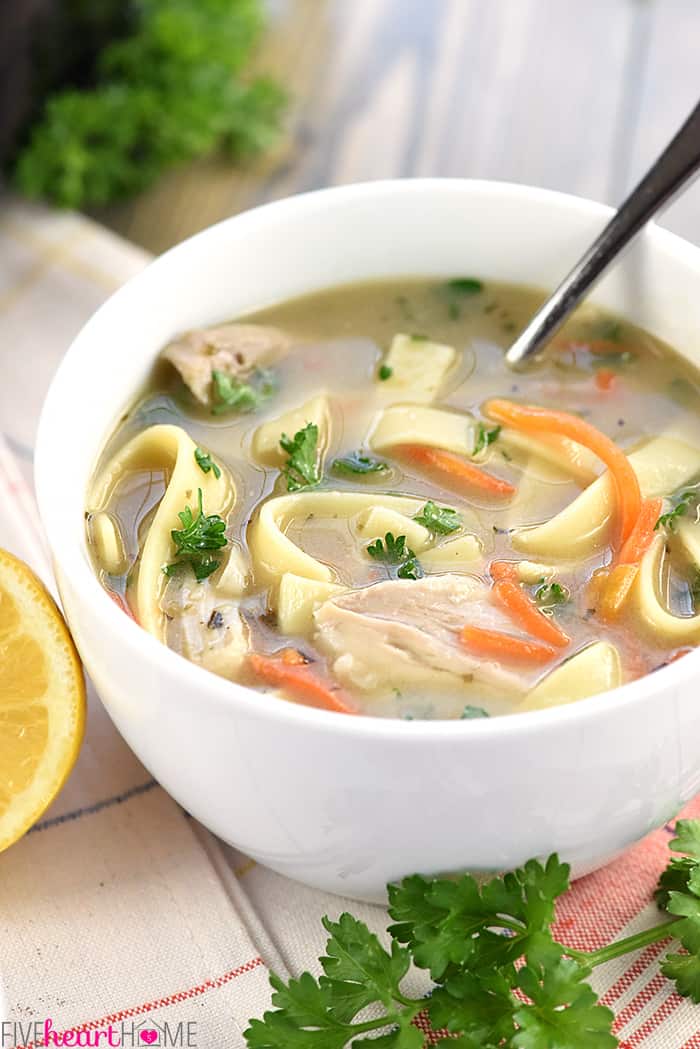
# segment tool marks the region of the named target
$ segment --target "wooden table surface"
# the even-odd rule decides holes
[[[213,159],[171,173],[135,200],[99,213],[99,219],[156,253],[210,223],[261,202],[317,187],[378,178],[435,175],[503,179],[554,188],[613,203],[619,202],[683,120],[700,95],[700,0],[270,0],[270,26],[258,58],[259,67],[274,74],[292,94],[285,139],[274,152],[244,170]],[[700,243],[700,183],[669,210],[663,221],[672,229]]]

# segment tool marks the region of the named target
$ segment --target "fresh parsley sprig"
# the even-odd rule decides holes
[[[502,428],[499,424],[489,430],[482,422],[479,422],[477,428],[472,456],[475,457],[488,448],[498,437]]]
[[[368,545],[366,549],[369,556],[390,566],[396,566],[396,576],[401,579],[408,579],[417,580],[423,576],[423,571],[414,552],[406,545],[406,537],[403,535],[396,537],[390,532],[386,532],[384,539],[378,538]]]
[[[458,530],[462,523],[461,515],[455,510],[451,508],[438,506],[434,501],[428,500],[418,514],[414,515],[413,519],[434,533],[446,535]]]
[[[565,604],[570,598],[570,592],[568,588],[556,582],[546,583],[543,578],[534,594],[536,602],[539,606],[545,608],[557,605]]]
[[[217,480],[221,477],[221,471],[219,467],[209,454],[199,447],[197,447],[194,453],[195,459],[200,469],[207,475],[211,470]]]
[[[654,530],[658,530],[662,527],[667,527],[671,531],[675,531],[676,525],[679,518],[686,515],[691,507],[698,499],[698,491],[690,489],[682,492],[674,496],[672,500],[674,504],[671,510],[661,515],[654,526]]]
[[[290,439],[284,432],[280,439],[280,447],[288,454],[288,460],[282,471],[286,478],[288,491],[296,491],[301,489],[318,485],[322,479],[318,459],[318,440],[319,432],[318,427],[315,423],[309,422]]]
[[[165,566],[163,570],[168,577],[174,575],[186,565],[190,566],[197,580],[201,582],[214,572],[220,563],[220,559],[212,556],[211,551],[226,547],[227,539],[225,535],[226,523],[219,515],[205,515],[203,508],[203,491],[198,488],[198,502],[196,514],[188,505],[178,515],[183,528],[171,530],[171,537],[175,546],[175,561]]]
[[[427,1010],[433,1029],[447,1032],[434,1043],[451,1049],[613,1049],[619,1044],[612,1031],[614,1016],[599,1000],[587,980],[595,966],[673,935],[687,953],[670,952],[660,966],[680,994],[700,1003],[700,820],[679,820],[670,847],[676,854],[660,878],[656,902],[671,920],[589,953],[556,942],[551,931],[557,900],[569,888],[569,867],[553,855],[543,864],[533,859],[516,871],[480,884],[468,874],[455,879],[412,876],[389,888],[391,945],[387,948],[362,922],[345,913],[335,922],[322,919],[329,937],[318,980],[307,973],[286,983],[271,975],[273,1009],[260,1020],[252,1020],[245,1036],[249,1049],[375,1049],[421,1049],[425,1035],[413,1024],[419,1013]],[[402,983],[411,965],[428,970],[435,984],[429,998],[414,999],[405,994]],[[366,1020],[368,1008],[381,1015]]]
[[[213,399],[212,414],[222,414],[230,412],[249,412],[257,410],[271,397],[275,390],[275,385],[272,373],[265,369],[257,369],[247,382],[219,370],[212,371],[212,393]]]

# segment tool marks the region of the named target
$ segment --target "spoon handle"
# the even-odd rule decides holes
[[[552,337],[578,303],[600,278],[629,242],[653,215],[669,204],[672,199],[700,169],[700,103],[699,102],[679,131],[577,264],[536,314],[505,355],[509,365],[517,366],[541,349]]]

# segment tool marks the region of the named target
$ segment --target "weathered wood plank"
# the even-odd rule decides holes
[[[640,15],[647,23],[645,67],[640,82],[634,86],[639,96],[634,132],[630,140],[628,156],[621,164],[616,188],[618,199],[635,184],[682,123],[700,97],[700,4],[695,0],[657,0],[653,4],[641,5]],[[663,216],[661,223],[685,237],[700,244],[700,183],[695,183]]]
[[[241,172],[215,160],[174,172],[134,201],[100,216],[129,237],[157,251],[210,222],[259,202],[315,187],[374,178],[417,175],[473,176],[523,181],[606,199],[611,194],[611,163],[629,97],[624,87],[640,9],[637,0],[588,0],[583,11],[578,0],[397,0],[275,0],[272,26],[258,63],[288,86],[294,98],[287,141],[276,154]]]

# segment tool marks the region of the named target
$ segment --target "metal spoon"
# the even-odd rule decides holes
[[[583,297],[597,282],[622,251],[653,215],[669,204],[672,200],[700,170],[700,104],[699,102],[679,131],[581,259],[539,310],[505,355],[507,363],[516,368],[537,353],[552,337]]]

